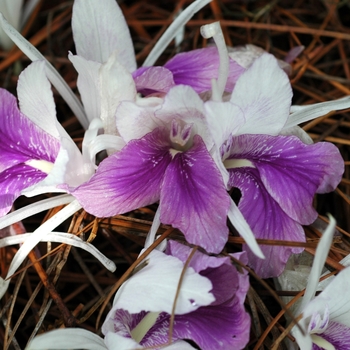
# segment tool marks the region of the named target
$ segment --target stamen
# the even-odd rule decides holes
[[[219,21],[209,24],[201,27],[201,34],[205,39],[213,38],[216,45],[218,49],[220,63],[218,73],[218,78],[216,82],[212,82],[212,99],[215,101],[222,101],[222,97],[224,92],[229,72],[229,58],[227,48],[221,28]]]
[[[327,350],[336,350],[336,348],[329,342],[325,339],[315,334],[311,334],[312,342],[321,348]]]
[[[45,160],[38,160],[32,159],[27,161],[26,160],[25,164],[31,166],[31,167],[39,170],[47,174],[49,174],[51,171],[54,165],[53,163]]]
[[[250,161],[246,159],[227,159],[224,161],[224,165],[226,169],[238,168],[243,167],[250,167],[255,168],[254,164]]]

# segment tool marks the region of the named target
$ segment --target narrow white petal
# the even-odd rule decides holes
[[[296,105],[291,107],[291,113],[284,128],[292,127],[299,124],[325,115],[332,111],[346,109],[350,108],[350,96],[345,97],[337,100],[324,102],[303,106],[298,106]]]
[[[326,260],[331,245],[336,224],[335,219],[330,216],[330,222],[327,228],[323,234],[321,238],[317,247],[313,263],[305,293],[300,306],[300,313],[314,296],[318,286],[320,276]]]
[[[91,332],[84,329],[72,328],[68,328],[64,329],[57,329],[40,335],[34,338],[32,342],[26,347],[26,350],[41,350],[74,349],[97,350],[106,350],[107,348],[104,343],[103,339],[97,335]]]
[[[228,214],[228,217],[233,225],[237,230],[246,243],[255,255],[262,259],[266,258],[265,257],[260,248],[251,229],[240,211],[231,198],[231,203]]]
[[[196,0],[183,11],[173,22],[158,41],[152,50],[143,64],[143,66],[150,66],[154,65],[156,61],[163,52],[166,47],[177,34],[180,28],[186,24],[193,16],[197,12],[213,0]]]
[[[51,231],[71,216],[76,212],[81,209],[81,205],[75,200],[69,204],[57,213],[44,223],[36,230],[32,234],[29,239],[25,241],[16,254],[10,265],[6,278],[11,277],[25,259],[29,253],[46,234]]]
[[[20,25],[23,27],[36,7],[40,0],[28,0],[25,4],[23,8],[23,11]]]

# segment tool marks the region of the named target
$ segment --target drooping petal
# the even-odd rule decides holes
[[[166,168],[171,160],[171,156],[169,152],[169,142],[166,130],[158,128],[141,139],[130,141],[121,151],[110,156],[103,161],[99,166],[96,173],[89,182],[83,184],[71,192],[87,211],[99,217],[107,217],[126,212],[159,201],[161,185]]]
[[[301,226],[287,215],[265,189],[264,185],[260,179],[260,175],[257,169],[246,167],[229,170],[231,186],[237,187],[241,190],[242,196],[239,203],[239,208],[257,238],[298,241],[305,241],[305,235]],[[250,252],[248,247],[244,245],[244,250],[247,250],[249,257],[249,263],[255,270],[260,277],[265,278],[277,276],[282,272],[291,253],[300,253],[302,249],[296,248],[273,246],[260,246],[265,256],[265,260],[260,259]]]
[[[238,106],[242,109],[246,119],[246,123],[239,129],[238,134],[260,134],[277,135],[283,127],[288,119],[291,103],[292,91],[288,77],[284,71],[278,67],[277,61],[272,55],[265,53],[254,61],[251,67],[246,70],[239,78],[233,91],[230,101]]]
[[[101,63],[87,60],[83,57],[76,55],[72,55],[71,52],[68,56],[69,59],[78,73],[77,85],[84,107],[88,121],[91,122],[95,118],[99,118],[101,111],[101,104],[99,92],[99,70],[101,66]]]
[[[122,12],[117,3],[113,0],[105,0],[102,7],[100,3],[93,0],[75,0],[73,7],[72,26],[73,36],[78,54],[86,59],[102,63],[106,62],[111,54],[118,49],[118,60],[131,72],[136,69],[136,63],[133,45],[128,27]]]
[[[244,159],[250,160],[259,171],[262,183],[267,191],[289,216],[301,224],[310,224],[316,219],[317,214],[312,205],[313,196],[317,192],[322,193],[334,190],[340,181],[344,167],[342,158],[337,148],[329,143],[320,143],[309,145],[303,143],[295,136],[279,136],[275,137],[264,135],[242,135],[232,139],[231,154],[229,158]]]
[[[193,145],[191,149],[183,153],[177,153],[169,165],[165,173],[160,199],[160,205],[161,211],[160,218],[162,223],[169,224],[180,229],[184,234],[188,242],[194,244],[201,246],[209,252],[218,253],[221,251],[227,241],[228,235],[228,229],[226,225],[226,219],[228,210],[230,203],[221,175],[209,153],[202,139],[196,134],[193,139]]]
[[[113,318],[116,310],[123,309],[134,314],[144,311],[159,312],[164,312],[171,314],[176,292],[178,288],[180,276],[184,268],[184,264],[179,259],[165,254],[154,249],[148,258],[146,265],[124,283],[118,291],[113,302],[113,307],[106,319],[104,327],[108,328],[108,323],[113,322]],[[209,279],[201,276],[188,266],[185,272],[185,276],[182,282],[175,310],[175,314],[186,314],[198,309],[201,306],[205,306],[211,304],[215,299],[211,292],[212,285]]]
[[[109,349],[104,343],[103,339],[97,335],[91,332],[84,329],[74,328],[67,328],[63,329],[58,329],[36,336],[26,348],[26,350],[65,349],[77,349],[100,350],[104,350]]]
[[[137,70],[133,72],[133,76],[136,86],[137,91],[143,95],[147,95],[159,92],[162,93],[167,93],[175,84],[172,73],[168,69],[164,67],[157,66],[155,67],[142,67]]]
[[[163,66],[172,72],[176,84],[182,84],[191,86],[197,93],[207,92],[211,90],[212,86],[211,79],[218,79],[219,61],[219,55],[216,47],[208,47],[177,54]],[[230,59],[229,73],[225,90],[231,92],[238,78],[245,70],[244,68],[234,61]]]
[[[7,214],[11,208],[16,198],[20,196],[22,192],[25,188],[37,183],[47,176],[47,174],[39,170],[27,165],[23,164],[19,164],[7,169],[0,173],[0,190],[1,194],[0,199],[0,216]]]

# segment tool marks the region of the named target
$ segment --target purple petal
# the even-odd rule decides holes
[[[217,79],[218,75],[219,61],[219,55],[216,47],[210,47],[208,48],[200,49],[178,54],[164,65],[164,67],[170,70],[173,74],[174,80],[177,85],[182,84],[191,86],[197,93],[199,93],[211,90],[211,79]],[[230,59],[230,67],[228,79],[225,90],[231,92],[238,78],[245,70],[244,68],[234,61]]]
[[[321,334],[316,334],[318,335],[326,340],[330,343],[338,350],[346,350],[350,349],[350,328],[342,324],[336,322],[330,321],[326,330]],[[315,345],[313,345],[313,349],[323,349]]]
[[[262,183],[267,191],[287,214],[296,221],[305,225],[310,224],[316,219],[317,214],[312,205],[313,197],[316,192],[328,192],[335,189],[341,179],[344,168],[343,161],[337,148],[329,143],[320,143],[309,145],[303,143],[296,137],[290,136],[242,135],[233,139],[229,158],[246,159],[251,161],[259,171]]]
[[[218,253],[223,249],[228,237],[228,229],[226,225],[226,219],[228,210],[230,203],[221,175],[209,153],[202,139],[196,134],[193,139],[193,145],[191,149],[183,153],[177,153],[167,168],[162,186],[160,201],[160,221],[166,224],[170,224],[184,232],[187,242],[198,245],[210,252]]]
[[[158,92],[167,93],[171,87],[175,85],[172,72],[167,69],[163,67],[142,67],[134,72],[133,76],[136,86],[137,91],[145,96],[151,94]]]
[[[88,212],[99,217],[107,217],[127,212],[135,209],[155,202],[159,200],[161,183],[166,169],[171,160],[171,156],[169,152],[169,141],[166,130],[159,128],[137,140],[132,140],[119,152],[112,155],[105,159],[99,166],[95,175],[86,183],[75,189],[72,193]]]
[[[37,183],[43,179],[47,176],[47,174],[39,170],[27,165],[23,164],[19,164],[5,170],[0,173],[0,217],[6,214],[11,208],[15,199],[20,196],[22,190],[28,187]]]
[[[261,180],[257,169],[245,167],[245,168],[230,169],[230,185],[240,188],[242,195],[239,204],[239,208],[257,238],[296,241],[305,241],[305,235],[301,226],[287,215],[270,195],[265,188]],[[266,278],[279,275],[283,270],[286,263],[289,257],[292,253],[300,253],[302,249],[296,248],[273,246],[262,246],[261,248],[266,258],[264,260],[257,258],[246,245],[243,250],[247,250],[249,258],[249,263],[262,278]]]
[[[59,143],[57,139],[46,133],[41,129],[35,125],[24,115],[20,112],[17,106],[17,102],[15,97],[4,89],[0,89],[0,151],[0,170],[30,159],[45,160],[53,163],[58,153],[59,147]]]

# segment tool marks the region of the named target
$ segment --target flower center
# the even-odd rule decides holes
[[[227,159],[224,161],[224,165],[226,169],[238,168],[243,167],[250,167],[255,168],[254,164],[250,161],[246,159]]]
[[[25,164],[31,166],[31,167],[39,170],[47,174],[49,174],[51,171],[54,165],[54,164],[48,161],[44,160],[38,160],[33,159],[26,161]]]
[[[193,124],[187,124],[181,125],[177,120],[173,119],[172,121],[170,133],[170,138],[172,147],[170,149],[170,154],[171,154],[173,158],[177,153],[185,151],[190,147],[190,143],[189,142],[191,137],[191,133]]]
[[[315,334],[311,334],[312,342],[321,348],[327,350],[336,350],[336,348],[329,342],[323,338]]]
[[[140,343],[149,330],[153,327],[160,313],[161,312],[149,312],[138,324],[134,329],[130,332],[132,337],[136,342]]]

